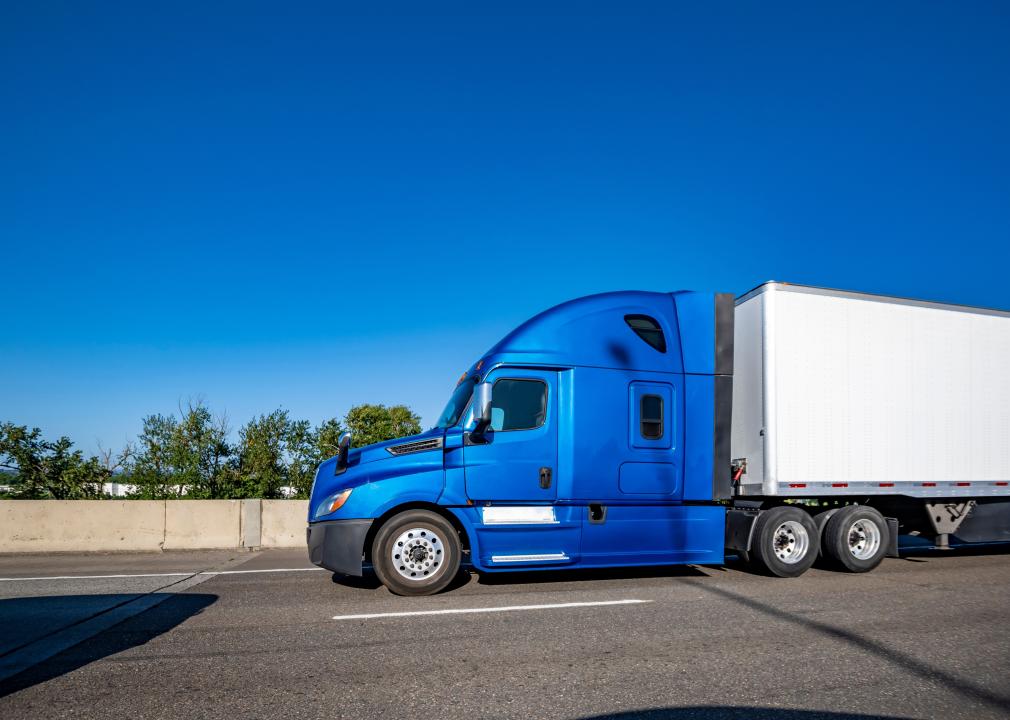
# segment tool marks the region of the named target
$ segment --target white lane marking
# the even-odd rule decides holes
[[[344,615],[333,616],[332,620],[349,620],[438,615],[501,612],[589,607],[640,604],[648,603],[652,600],[628,599],[621,600],[586,602],[577,602],[550,604],[509,606],[482,608],[470,608],[396,612]]]
[[[47,576],[33,577],[8,577],[0,578],[0,582],[33,581],[109,579],[124,578],[167,577],[210,576],[243,574],[289,572],[321,571],[325,568],[314,567],[310,568],[284,568],[262,569],[219,571],[181,572],[169,573],[112,574],[104,575]]]
[[[246,574],[260,573],[283,572],[327,571],[332,572],[320,567],[312,567],[310,568],[284,568],[262,569],[239,570],[223,571],[209,571],[198,573],[208,575],[223,575]]]
[[[95,575],[89,576],[70,576],[10,577],[0,578],[0,582],[25,581],[50,580],[72,580],[95,579],[124,578],[153,577],[181,577],[197,574],[190,572],[182,572],[178,573],[160,573],[138,574]]]

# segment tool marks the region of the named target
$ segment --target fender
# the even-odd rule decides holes
[[[488,569],[480,562],[480,553],[479,540],[473,523],[475,514],[479,511],[474,507],[445,507],[444,509],[451,513],[462,525],[467,536],[470,553],[470,559],[471,565],[476,569],[482,571]]]

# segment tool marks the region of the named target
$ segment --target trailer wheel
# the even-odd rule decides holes
[[[442,516],[428,510],[408,510],[392,517],[377,532],[372,547],[372,563],[378,579],[394,594],[410,596],[431,595],[443,590],[458,574],[461,556],[461,544],[456,529]]]
[[[825,555],[837,568],[856,573],[867,572],[878,566],[886,554],[889,543],[889,530],[886,521],[879,511],[871,507],[858,505],[851,505],[843,508],[831,516],[824,528],[823,545]]]
[[[798,508],[789,506],[779,506],[761,513],[755,522],[750,553],[753,564],[760,570],[777,577],[796,577],[808,570],[817,557],[819,549],[819,538],[815,523],[809,514]]]

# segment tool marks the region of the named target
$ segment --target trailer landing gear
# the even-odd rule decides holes
[[[964,520],[971,512],[977,503],[974,499],[961,502],[954,502],[930,504],[926,503],[925,508],[929,516],[930,521],[936,533],[935,545],[937,549],[950,550],[949,536],[957,531]]]

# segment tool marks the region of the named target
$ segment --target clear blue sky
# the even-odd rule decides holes
[[[4,3],[0,12],[0,418],[71,436],[84,450],[120,445],[137,434],[143,414],[174,411],[180,400],[201,396],[236,425],[279,406],[315,422],[362,402],[408,403],[431,424],[460,372],[509,329],[537,311],[571,297],[614,289],[708,289],[741,293],[767,278],[1010,309],[1010,5],[1001,2],[821,3],[501,3],[496,11],[421,2],[362,12],[360,3],[48,3]]]

